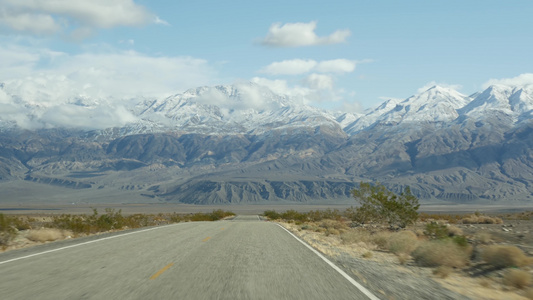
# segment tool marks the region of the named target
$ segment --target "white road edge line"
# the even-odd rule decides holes
[[[280,227],[309,249],[323,260],[346,279],[353,285],[357,288],[371,300],[381,300],[373,294],[367,289],[356,281],[328,259],[315,249],[310,246],[295,235],[287,229],[280,225],[280,224],[275,223]]]
[[[181,224],[183,223],[176,223],[178,224],[173,224],[146,229],[127,233],[112,236],[98,239],[85,242],[54,249],[36,253],[4,261],[0,262],[0,265],[15,261],[21,260],[45,254],[59,251],[80,246],[98,242],[125,236],[149,231],[177,225]]]

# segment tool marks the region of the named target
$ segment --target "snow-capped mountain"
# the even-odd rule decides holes
[[[46,100],[40,105],[37,99],[36,93],[28,93],[32,96],[27,100],[21,95],[12,94],[11,90],[5,87],[0,88],[0,102],[5,107],[0,114],[0,126],[5,129],[17,126],[30,129],[66,127],[70,126],[80,129],[98,129],[104,133],[115,127],[114,132],[123,135],[172,131],[208,134],[259,134],[274,130],[292,130],[321,127],[351,135],[364,130],[370,130],[377,125],[394,126],[412,123],[433,123],[446,124],[458,119],[486,119],[498,114],[510,119],[514,123],[530,119],[533,108],[533,85],[516,87],[500,85],[490,86],[484,91],[468,97],[450,88],[435,86],[404,100],[390,99],[365,114],[354,112],[340,112],[328,111],[303,104],[301,100],[287,95],[276,94],[266,87],[253,83],[242,83],[234,85],[195,88],[166,98],[153,99],[137,98],[118,101],[114,99],[94,99],[83,96],[65,99],[59,102],[53,102],[50,95],[45,95]]]
[[[333,113],[299,103],[289,96],[276,94],[267,88],[253,83],[230,86],[200,87],[163,99],[147,100],[135,106],[132,113],[140,119],[138,123],[151,124],[151,128],[155,127],[186,132],[210,134],[259,134],[273,130],[293,130],[299,128],[312,128],[325,126],[335,130],[342,131],[341,125],[337,122]]]
[[[517,86],[493,85],[481,92],[466,96],[450,88],[435,86],[403,100],[391,99],[364,114],[353,112],[332,112],[305,105],[301,99],[275,93],[266,87],[251,83],[195,88],[169,97],[121,99],[95,99],[83,96],[61,99],[46,94],[44,104],[39,104],[39,93],[28,92],[29,100],[0,84],[0,181],[24,181],[76,189],[96,190],[98,194],[114,194],[126,190],[144,199],[193,203],[231,203],[273,201],[311,202],[316,201],[350,201],[350,191],[361,181],[380,181],[396,191],[409,184],[414,193],[423,199],[467,203],[471,201],[533,201],[533,89],[531,85]]]
[[[514,122],[518,122],[529,119],[533,110],[533,85],[528,85],[519,87],[502,85],[492,85],[484,91],[476,96],[471,102],[460,110],[460,113],[471,118],[481,120],[492,117],[495,114],[497,114],[509,117]]]
[[[438,86],[434,86],[421,93],[413,96],[401,101],[390,99],[386,101],[374,110],[347,126],[346,130],[351,133],[357,132],[366,128],[378,125],[393,126],[408,123],[437,123],[450,122],[454,120],[459,116],[458,109],[462,108],[472,100],[468,97],[463,95],[452,89]]]
[[[395,108],[400,101],[396,99],[390,99],[385,101],[375,109],[361,116],[355,120],[351,123],[344,127],[345,131],[350,134],[353,134],[364,129],[369,127],[376,123],[377,120],[385,114]]]

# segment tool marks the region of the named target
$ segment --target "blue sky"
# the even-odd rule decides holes
[[[203,85],[229,84],[242,81],[251,81],[270,86],[274,91],[306,96],[309,104],[327,108],[357,111],[377,105],[387,98],[407,98],[426,86],[437,84],[454,87],[464,94],[480,91],[490,82],[531,79],[533,70],[533,1],[327,1],[240,1],[92,0],[0,0],[0,82],[38,101],[43,93],[52,97],[70,97],[80,94],[95,97],[165,96]]]

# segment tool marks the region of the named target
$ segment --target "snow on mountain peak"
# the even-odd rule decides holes
[[[341,130],[332,113],[298,103],[288,96],[276,94],[266,87],[253,83],[241,83],[234,85],[207,87],[201,87],[194,89],[190,89],[181,94],[174,95],[165,99],[144,102],[136,106],[135,111],[144,121],[176,129],[194,132],[207,133],[257,133],[287,127],[313,127],[325,125],[336,127]]]
[[[533,108],[533,85],[516,86],[500,84],[495,84],[490,86],[481,93],[476,96],[474,100],[462,109],[461,108],[461,113],[476,119],[482,119],[490,116],[495,113],[508,115],[510,117],[516,122],[522,114],[528,114]]]
[[[395,108],[381,116],[377,121],[382,124],[389,125],[393,125],[405,122],[447,122],[455,120],[459,115],[457,110],[467,104],[470,100],[468,97],[452,89],[439,86],[433,86],[422,93],[412,96],[398,103]]]
[[[301,97],[275,93],[269,87],[253,82],[243,82],[231,85],[203,86],[164,98],[135,98],[131,99],[95,98],[82,95],[66,98],[54,95],[62,101],[56,102],[45,101],[50,95],[42,95],[45,99],[44,103],[35,102],[37,93],[29,93],[30,97],[26,99],[24,94],[13,93],[12,88],[6,84],[0,90],[0,104],[4,105],[0,113],[0,127],[12,127],[16,124],[26,129],[61,127],[70,127],[92,129],[101,129],[121,126],[121,134],[168,131],[173,130],[183,132],[214,134],[229,134],[260,133],[272,130],[282,130],[298,128],[313,128],[325,126],[343,134],[351,134],[380,125],[389,126],[411,123],[441,123],[457,120],[459,116],[476,119],[498,114],[513,122],[531,118],[533,110],[533,85],[512,86],[501,84],[494,84],[482,92],[468,97],[450,88],[436,85],[426,89],[404,100],[390,99],[363,115],[350,113],[331,112],[303,104]]]

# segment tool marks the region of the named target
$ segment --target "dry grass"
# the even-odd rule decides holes
[[[533,258],[529,258],[521,251],[500,249],[510,246],[486,246],[500,239],[498,229],[495,234],[487,231],[498,227],[492,227],[451,225],[444,222],[431,222],[437,229],[441,229],[443,235],[427,235],[427,223],[421,222],[409,229],[398,232],[391,232],[386,226],[363,226],[355,228],[346,228],[341,220],[323,220],[312,222],[307,222],[300,227],[307,230],[299,233],[302,238],[322,252],[330,252],[334,255],[349,253],[350,257],[394,264],[401,270],[411,270],[416,267],[411,263],[405,264],[412,261],[419,266],[434,268],[423,272],[434,273],[433,279],[450,289],[469,296],[473,299],[488,299],[495,300],[504,299],[515,300],[527,298],[533,300],[533,288],[528,290],[532,280],[531,275],[525,271],[511,272],[497,270],[479,260],[484,256],[488,256],[493,251],[492,257],[497,260],[502,257],[513,259],[526,264],[532,263]],[[477,213],[467,217],[466,223],[471,222],[486,224],[494,224],[501,223],[500,218],[486,216]],[[449,216],[437,219],[443,221],[447,219],[460,221],[464,214],[461,218]],[[474,245],[479,250],[475,257],[471,257]],[[482,277],[469,277],[478,272],[485,272]],[[331,233],[331,229],[340,231],[340,236]],[[330,232],[329,237],[316,231]],[[484,251],[493,247],[498,250]],[[374,251],[378,248],[386,251]],[[473,268],[464,268],[471,264]],[[515,287],[523,289],[518,291]],[[426,228],[426,232],[421,227]]]
[[[526,256],[522,250],[514,246],[506,245],[491,245],[486,247],[482,253],[482,259],[487,263],[497,268],[515,267],[519,267],[528,265],[533,262],[531,258]]]
[[[451,240],[437,240],[435,241],[427,241],[422,243],[412,254],[415,261],[418,265],[426,267],[434,267],[445,266],[459,268],[466,266],[469,262],[470,250],[459,246]]]
[[[409,259],[410,257],[410,255],[403,253],[401,253],[397,255],[398,259],[398,261],[401,265],[405,265]]]
[[[492,286],[492,283],[490,279],[486,278],[481,278],[480,280],[479,278],[479,283],[482,287],[489,288]]]
[[[72,236],[72,232],[68,231],[51,228],[41,228],[43,229],[34,230],[30,230],[27,236],[29,240],[37,242],[41,242],[54,241],[67,238]]]
[[[348,227],[343,221],[324,219],[326,220],[321,221],[319,226],[323,228],[329,229],[344,230],[348,229]]]
[[[344,222],[339,220],[335,220],[326,219],[322,221],[321,221],[319,225],[319,228],[321,228],[325,229],[324,234],[325,232],[326,236],[333,235],[340,235],[348,229],[348,227]]]
[[[388,240],[387,246],[388,250],[397,255],[402,254],[411,254],[415,250],[418,245],[418,240],[417,236],[414,232],[410,231],[400,231],[402,232],[393,233]]]
[[[428,221],[432,221],[441,220],[451,224],[457,223],[462,217],[461,215],[443,214],[433,214],[423,213],[423,212],[419,214],[419,220],[424,222]]]
[[[453,225],[448,225],[450,226],[447,226],[448,235],[451,236],[460,236],[464,235],[463,231],[462,229],[458,227]]]
[[[526,271],[517,269],[511,269],[505,273],[503,279],[504,284],[506,285],[515,287],[521,289],[531,285],[532,281],[532,277],[530,273]]]
[[[529,299],[533,300],[533,288],[531,288],[527,289],[524,293],[524,296],[528,299]]]
[[[341,231],[333,228],[328,228],[325,233],[327,236],[330,235],[340,235],[341,233]]]
[[[501,218],[497,217],[492,217],[484,215],[474,214],[469,216],[462,219],[461,218],[461,223],[466,224],[503,224],[503,220]]]
[[[433,274],[441,278],[447,278],[453,271],[453,269],[451,267],[447,266],[440,266],[433,270]]]
[[[381,249],[388,249],[388,245],[389,239],[391,236],[393,234],[387,231],[381,231],[371,235],[371,242]]]
[[[492,235],[488,232],[480,232],[475,235],[475,239],[480,243],[483,244],[487,244],[491,242],[492,242]]]
[[[345,244],[353,244],[362,242],[365,243],[370,243],[373,241],[369,232],[363,229],[353,229],[345,232],[340,235],[341,241]]]

